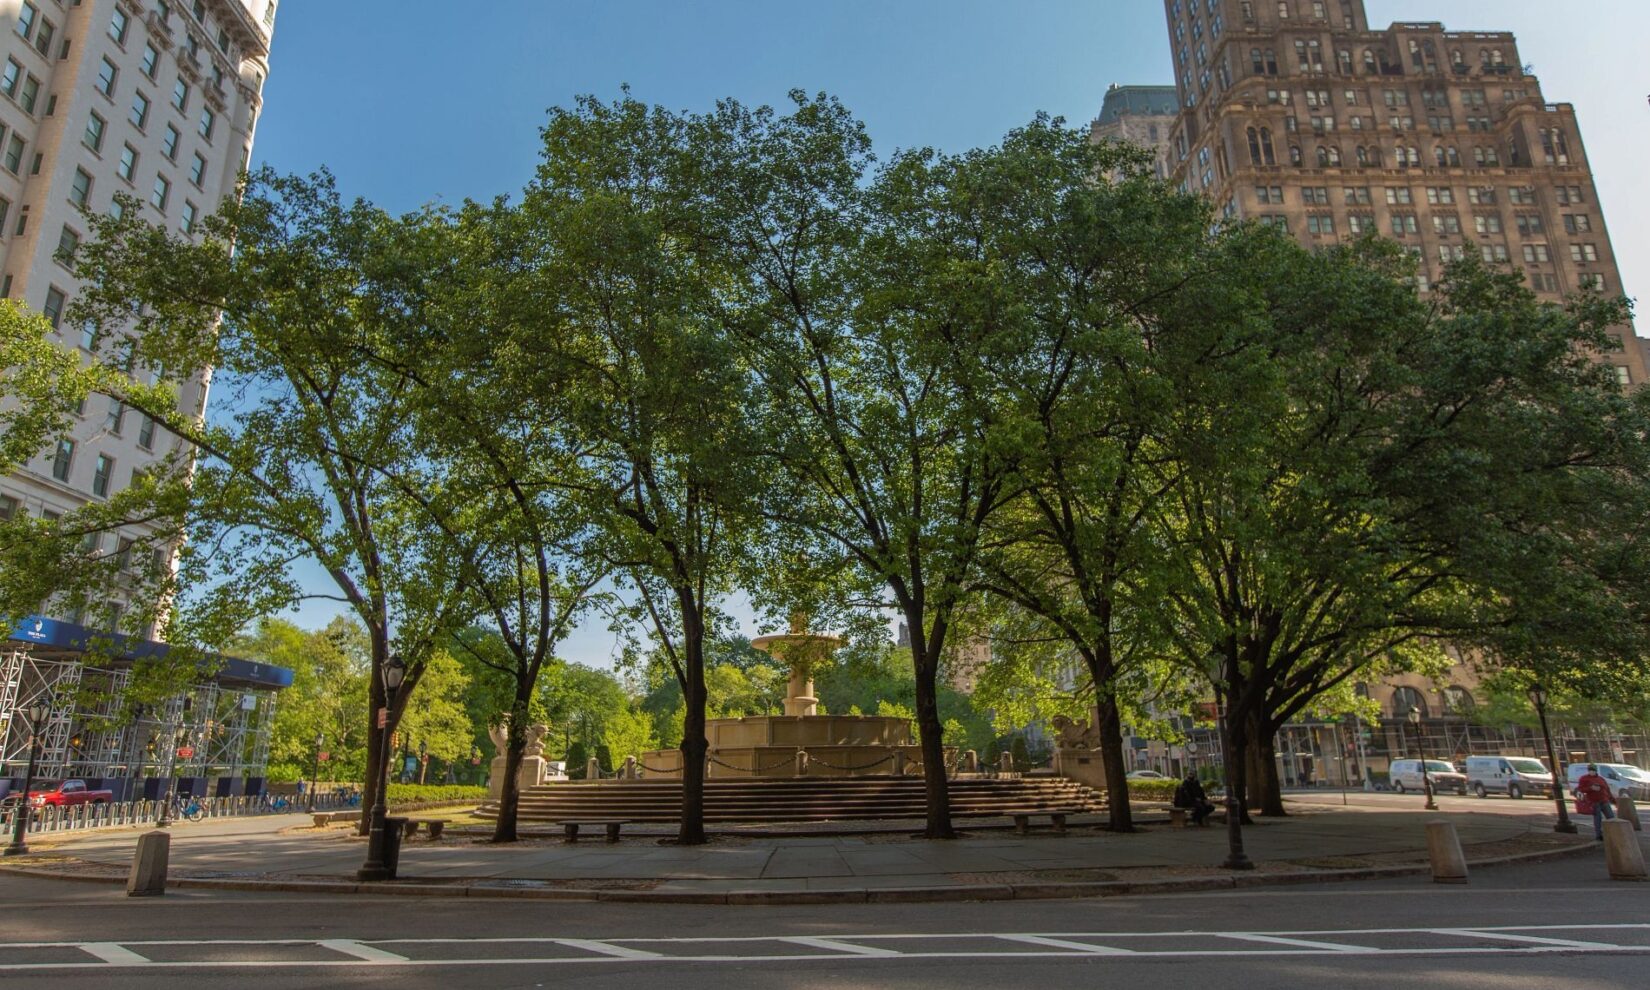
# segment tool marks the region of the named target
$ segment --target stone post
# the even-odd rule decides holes
[[[892,755],[892,773],[896,776],[902,777],[906,775],[906,757],[904,751],[896,749]]]
[[[586,780],[600,780],[602,777],[600,762],[596,757],[591,757],[587,760],[586,773]]]
[[[170,834],[159,829],[146,832],[139,837],[133,859],[127,885],[127,896],[159,896],[164,894],[168,869]]]
[[[1619,795],[1616,805],[1617,814],[1619,818],[1630,823],[1636,831],[1642,831],[1642,825],[1635,801],[1630,794],[1624,792]]]
[[[1603,822],[1606,865],[1610,878],[1617,880],[1643,881],[1647,879],[1646,863],[1632,824],[1620,819]]]
[[[979,773],[979,761],[977,752],[974,750],[967,750],[962,754],[960,772],[975,773]]]
[[[1433,879],[1439,883],[1467,883],[1467,865],[1454,826],[1450,822],[1440,820],[1426,823],[1427,843]]]
[[[626,757],[623,768],[623,778],[627,780],[637,780],[639,776],[637,762],[637,758],[632,755]]]
[[[809,760],[807,752],[799,749],[795,756],[796,761],[795,768],[796,776],[806,776],[808,771],[808,762]]]
[[[1005,751],[1000,756],[998,769],[1001,774],[1012,774],[1014,771],[1013,757],[1011,752]]]

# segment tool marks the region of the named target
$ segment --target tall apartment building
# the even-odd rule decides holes
[[[233,190],[250,157],[278,0],[0,0],[0,292],[50,319],[63,346],[90,352],[103,344],[62,319],[80,285],[60,258],[75,248],[87,230],[82,213],[116,211],[115,193],[137,197],[148,220],[187,234]],[[0,480],[0,519],[20,512],[50,519],[122,489],[137,472],[169,453],[173,441],[148,420],[98,396],[86,404],[71,438]],[[205,370],[180,396],[180,406],[199,415],[204,411],[209,372]],[[108,535],[100,552],[119,553],[125,538]]]
[[[1590,286],[1618,294],[1623,287],[1572,105],[1545,102],[1538,80],[1527,71],[1511,33],[1448,31],[1438,22],[1403,22],[1372,31],[1362,0],[1165,0],[1180,110],[1169,137],[1171,178],[1185,189],[1207,194],[1227,216],[1273,223],[1309,245],[1327,244],[1375,230],[1404,244],[1420,261],[1419,287],[1424,293],[1448,261],[1470,249],[1520,270],[1538,295],[1551,300]],[[1612,329],[1623,349],[1605,356],[1625,384],[1649,381],[1644,345],[1629,326]]]
[[[1100,113],[1091,123],[1090,140],[1096,142],[1108,140],[1130,143],[1154,152],[1157,175],[1166,179],[1169,172],[1169,160],[1166,154],[1170,137],[1178,112],[1178,99],[1175,87],[1156,85],[1125,85],[1111,84],[1104,96]]]

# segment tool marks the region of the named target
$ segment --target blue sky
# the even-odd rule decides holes
[[[727,95],[751,104],[780,103],[791,87],[834,93],[865,121],[879,150],[928,145],[952,151],[991,143],[1041,109],[1083,125],[1097,113],[1108,83],[1170,83],[1169,48],[1161,3],[1156,0],[825,0],[806,4],[759,0],[499,0],[483,5],[437,0],[286,0],[280,10],[254,159],[288,172],[331,167],[343,190],[396,210],[517,191],[532,174],[545,110],[585,92],[612,98],[626,82],[640,100],[698,110]],[[1650,4],[1640,0],[1595,0],[1571,6],[1540,0],[1367,0],[1371,23],[1438,19],[1454,30],[1513,30],[1549,101],[1575,103],[1629,294],[1650,286],[1650,202],[1642,177],[1650,156],[1650,62],[1643,45],[1650,32]],[[599,622],[579,631],[564,652],[571,659],[606,666],[613,642]],[[306,626],[324,623],[332,608],[317,605],[298,616]]]

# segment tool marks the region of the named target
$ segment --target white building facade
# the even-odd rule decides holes
[[[117,192],[139,199],[147,221],[187,234],[232,194],[250,158],[278,0],[0,0],[0,293],[51,320],[61,345],[89,352],[99,344],[62,317],[81,286],[60,258],[88,234],[82,210],[107,214],[117,209]],[[137,473],[171,452],[176,441],[145,418],[98,395],[87,402],[69,439],[0,479],[0,520],[22,513],[50,520],[126,487]],[[202,416],[210,373],[205,369],[180,395],[180,408]],[[118,554],[124,537],[106,533],[96,551]]]

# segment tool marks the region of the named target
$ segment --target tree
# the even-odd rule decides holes
[[[312,597],[335,597],[363,625],[370,647],[368,716],[387,705],[380,672],[392,652],[401,654],[408,671],[387,722],[393,729],[440,640],[467,618],[464,586],[450,559],[432,544],[439,530],[388,481],[393,471],[421,457],[409,430],[420,399],[413,379],[377,361],[386,337],[408,335],[403,323],[418,319],[424,272],[432,267],[416,224],[404,224],[366,203],[343,204],[329,176],[281,177],[264,170],[201,226],[198,241],[148,224],[141,206],[130,199],[120,217],[92,217],[94,237],[79,249],[77,272],[90,286],[70,311],[94,336],[100,391],[153,421],[177,452],[121,498],[122,520],[86,516],[107,527],[142,522],[152,527],[151,545],[168,554],[180,547],[178,568],[150,598],[150,609],[173,644],[221,643],[250,621]],[[292,566],[301,559],[318,562],[336,589],[330,596],[300,588]],[[387,757],[381,733],[371,733],[364,799],[372,804]],[[204,391],[195,378],[201,368],[213,369],[218,395],[213,418],[203,419]]]
[[[606,722],[601,739],[614,760],[621,761],[626,757],[638,755],[658,747],[658,740],[654,732],[652,717],[646,712],[626,707],[617,712]]]
[[[924,152],[903,153],[878,172],[867,190],[858,185],[869,164],[869,144],[862,127],[836,100],[797,93],[787,116],[723,103],[714,122],[723,150],[708,157],[706,188],[728,191],[708,240],[729,250],[741,275],[734,316],[763,392],[761,424],[777,472],[763,511],[796,545],[789,555],[827,560],[844,554],[882,588],[910,630],[916,714],[927,800],[926,836],[953,838],[937,674],[974,574],[981,527],[1006,498],[1016,446],[992,430],[990,362],[1012,345],[1014,309],[1005,307],[978,238],[954,208],[969,162]]]
[[[705,736],[705,647],[716,599],[728,591],[746,531],[747,501],[762,485],[746,454],[745,383],[740,355],[716,314],[715,297],[725,278],[682,247],[694,225],[696,135],[688,119],[626,98],[610,105],[584,98],[574,110],[554,110],[544,132],[544,155],[520,210],[537,250],[523,266],[527,294],[553,303],[522,319],[503,347],[533,360],[507,365],[494,380],[501,396],[527,405],[551,391],[545,377],[568,382],[567,413],[583,445],[576,468],[562,483],[578,496],[595,534],[586,549],[620,576],[631,598],[630,617],[648,626],[684,697],[683,805],[678,842],[703,844],[703,782],[708,745]]]
[[[251,633],[238,637],[231,648],[238,655],[290,669],[294,672],[293,684],[282,692],[275,710],[269,755],[269,778],[276,780],[301,780],[318,771],[331,779],[355,779],[365,774],[368,727],[363,702],[368,692],[369,647],[359,626],[340,616],[320,631],[305,631],[285,619],[263,618]],[[317,768],[316,736],[321,738],[329,761]]]

